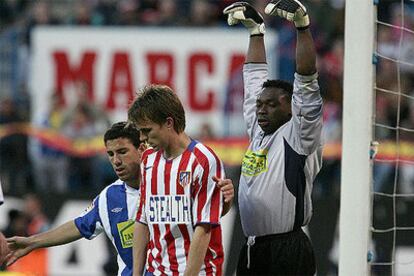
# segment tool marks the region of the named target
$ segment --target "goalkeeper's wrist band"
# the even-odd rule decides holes
[[[301,27],[296,27],[297,30],[302,31],[307,29],[311,26],[309,25]]]

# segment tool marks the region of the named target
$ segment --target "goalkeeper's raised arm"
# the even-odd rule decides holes
[[[310,22],[309,16],[304,5],[300,2],[296,0],[274,0],[267,4],[264,12],[269,15],[279,16],[293,22],[297,29],[296,65],[296,71],[302,75],[310,75],[316,72],[316,56],[314,44],[311,34],[309,30]]]

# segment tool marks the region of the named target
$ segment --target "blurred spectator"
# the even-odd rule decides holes
[[[187,24],[190,27],[209,27],[217,25],[217,21],[220,16],[221,18],[221,11],[219,11],[215,5],[206,0],[191,0],[190,13],[189,20]]]
[[[110,124],[110,120],[107,114],[99,104],[92,102],[89,86],[86,81],[81,80],[75,83],[75,93],[73,101],[69,105],[63,115],[62,122],[62,126],[65,127],[69,123],[74,121],[74,117],[77,116],[79,110],[83,109],[87,112],[90,117],[96,132],[103,133],[108,128]]]
[[[414,194],[414,163],[409,161],[402,161],[400,164],[400,184],[399,189],[402,194]],[[409,110],[409,115],[401,123],[402,128],[400,134],[400,139],[404,142],[409,142],[414,143],[414,100],[412,100]],[[411,200],[413,199],[408,197],[407,199]]]
[[[26,46],[27,44],[30,48],[31,40],[31,33],[34,27],[41,25],[55,25],[59,23],[59,21],[51,15],[50,10],[50,6],[49,2],[43,1],[33,1],[35,2],[31,2],[31,8],[29,18],[26,27],[25,35],[25,39],[24,39]]]
[[[22,116],[17,109],[14,103],[11,99],[6,98],[0,101],[0,126],[8,129],[9,135],[0,138],[0,177],[5,193],[21,193],[25,191],[28,185],[30,176],[30,170],[27,149],[27,136],[19,133],[21,131],[23,120]]]
[[[6,237],[11,237],[16,235],[21,236],[26,236],[28,235],[27,230],[27,219],[23,212],[20,211],[16,209],[11,209],[8,213],[8,218],[7,227],[1,231],[4,235]],[[4,264],[4,266],[0,264],[0,271],[4,271],[8,269],[6,267]]]
[[[81,189],[85,189],[90,190],[97,187],[94,186],[102,184],[95,181],[94,176],[96,176],[95,170],[96,156],[88,156],[84,157],[78,156],[71,156],[69,160],[69,186],[74,191]],[[89,139],[98,135],[90,108],[89,110],[86,105],[77,105],[76,108],[71,115],[71,120],[66,123],[62,130],[64,134],[73,139]]]
[[[319,71],[322,76],[322,84],[324,92],[324,99],[332,101],[340,105],[342,102],[342,90],[343,84],[342,80],[343,70],[344,48],[344,44],[342,39],[335,39],[332,44],[331,48],[324,54],[320,60],[319,65]]]
[[[8,218],[7,227],[2,231],[6,238],[7,237],[11,237],[16,235],[21,236],[26,236],[28,235],[27,230],[28,222],[27,218],[23,212],[16,209],[11,209],[8,214]]]
[[[51,227],[48,220],[42,209],[42,204],[39,198],[34,194],[27,194],[24,199],[24,213],[28,220],[27,231],[28,236],[33,235],[46,231]]]
[[[5,26],[13,24],[21,15],[26,7],[28,3],[28,1],[20,0],[2,0],[4,1],[0,1],[0,30]]]
[[[75,85],[75,97],[64,113],[62,121],[62,132],[70,138],[75,139],[90,139],[100,135],[105,131],[110,124],[109,118],[104,109],[92,101],[88,84],[84,81],[78,81]],[[74,190],[81,188],[92,191],[101,187],[108,175],[104,173],[102,168],[106,168],[107,162],[106,158],[97,154],[98,155],[81,157],[77,156],[71,156],[69,162],[69,186]]]
[[[397,41],[393,38],[392,29],[391,27],[383,25],[379,25],[377,31],[377,50],[379,54],[390,58],[396,58],[396,56],[398,52],[398,41]]]
[[[96,21],[97,25],[113,25],[116,23],[117,17],[117,1],[115,0],[99,0],[93,11],[94,17]]]
[[[332,158],[328,159],[324,159],[322,168],[315,181],[314,190],[314,196],[317,198],[322,199],[335,196],[335,197],[339,197],[340,171],[340,161],[336,158]],[[340,104],[333,101],[325,101],[323,109],[323,119],[324,123],[322,133],[324,144],[335,145],[340,145],[342,136],[341,121],[341,114],[342,110]]]
[[[48,221],[45,215],[43,214],[40,200],[34,194],[30,194],[25,197],[24,204],[24,208],[23,212],[15,210],[14,220],[12,225],[14,225],[12,231],[5,233],[6,237],[19,236],[26,236],[39,233],[48,229],[49,225]],[[19,273],[18,275],[47,275],[47,249],[41,248],[43,249],[37,249],[32,253],[11,266],[7,267],[7,271]]]
[[[136,0],[122,0],[118,2],[118,8],[119,12],[118,17],[119,17],[118,22],[119,25],[138,25],[139,21],[139,18],[141,17],[142,20],[148,20],[148,23],[151,23],[153,19],[151,18],[142,18],[143,16],[139,16],[138,11],[138,4]]]
[[[175,26],[182,25],[183,23],[183,18],[178,9],[177,8],[177,2],[174,0],[164,0],[159,2],[159,12],[157,25],[160,26]]]
[[[84,2],[76,2],[74,6],[74,12],[73,16],[69,19],[69,24],[85,26],[88,25],[95,25],[96,23],[100,23],[99,21],[97,22],[92,20],[91,9],[91,7]]]
[[[205,122],[201,125],[198,137],[199,140],[202,141],[211,140],[215,138],[214,132],[211,125],[207,122]]]
[[[33,145],[32,155],[34,171],[36,179],[36,187],[39,192],[51,192],[65,193],[68,188],[68,157],[62,151],[50,146],[34,137],[33,139],[32,137]],[[51,98],[51,104],[50,111],[46,113],[40,123],[40,127],[46,131],[57,133],[61,131],[62,127],[62,111],[61,100],[59,96],[61,94],[54,92]]]

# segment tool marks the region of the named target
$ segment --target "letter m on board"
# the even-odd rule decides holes
[[[55,68],[55,82],[54,87],[59,95],[64,101],[63,92],[67,83],[71,82],[84,81],[88,86],[88,98],[93,101],[94,93],[94,71],[93,71],[96,58],[96,53],[91,51],[85,51],[80,57],[76,63],[69,60],[69,52],[62,50],[57,51],[53,52],[53,59]]]

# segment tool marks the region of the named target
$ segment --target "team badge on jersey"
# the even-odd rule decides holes
[[[179,174],[179,184],[183,187],[184,187],[189,184],[191,183],[191,172],[189,171],[180,171]]]

